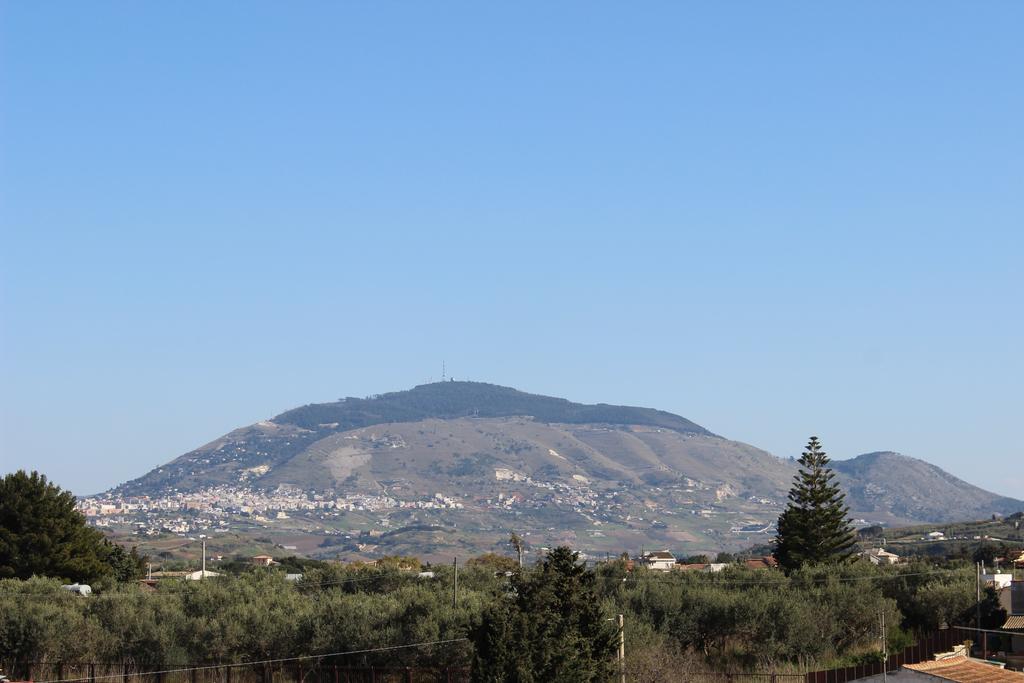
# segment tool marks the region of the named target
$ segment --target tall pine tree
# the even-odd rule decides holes
[[[845,505],[845,495],[834,481],[835,474],[828,466],[829,460],[817,437],[812,436],[799,461],[800,468],[788,497],[790,502],[779,518],[774,555],[781,566],[788,571],[807,565],[844,561],[853,556],[856,536],[848,520],[849,507]]]

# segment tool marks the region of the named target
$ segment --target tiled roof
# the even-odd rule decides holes
[[[756,569],[774,568],[778,566],[778,564],[774,557],[768,556],[764,557],[745,560],[744,563],[747,568]]]
[[[1003,624],[1002,628],[1010,630],[1024,629],[1024,615],[1013,615],[1008,617],[1007,621]]]
[[[657,552],[652,552],[647,555],[648,559],[661,560],[670,560],[674,561],[675,557],[671,553],[667,551],[655,551]]]
[[[1024,673],[1015,672],[1002,669],[996,666],[962,656],[958,656],[942,660],[903,665],[905,669],[921,672],[942,680],[953,681],[957,683],[1024,683]]]

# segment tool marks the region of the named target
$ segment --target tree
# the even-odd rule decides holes
[[[126,551],[122,546],[108,541],[104,541],[107,552],[105,562],[110,568],[115,579],[119,582],[128,582],[143,578],[147,558],[139,555],[136,547],[132,547],[130,551]]]
[[[513,595],[489,609],[471,630],[470,637],[475,647],[474,682],[503,683],[566,683],[606,681],[610,673],[616,646],[616,632],[604,618],[594,587],[595,577],[568,547],[559,547],[549,553],[538,568],[515,574],[512,579]]]
[[[520,536],[512,531],[509,542],[517,553],[519,566],[522,567],[523,565],[524,544]]]
[[[972,558],[975,563],[983,562],[988,566],[994,566],[996,557],[998,557],[999,547],[993,544],[986,544],[978,547],[973,553]]]
[[[75,498],[72,494],[47,481],[46,477],[36,472],[29,474],[22,470],[0,479],[0,578],[28,578],[34,575],[55,577],[80,582],[90,582],[112,572],[107,560],[111,551],[100,532],[87,526],[84,517],[75,508]]]
[[[375,567],[379,569],[406,571],[421,571],[423,567],[421,560],[417,557],[413,556],[390,555],[381,557],[374,562]]]
[[[835,475],[828,466],[829,460],[817,437],[812,436],[799,461],[800,468],[788,497],[790,502],[779,518],[773,554],[783,568],[789,571],[805,565],[847,561],[854,554],[855,536],[848,520],[849,509],[845,504],[845,495],[834,481]]]
[[[510,573],[519,568],[519,564],[513,559],[509,557],[492,553],[487,553],[470,559],[466,563],[465,567],[481,567],[497,573]]]

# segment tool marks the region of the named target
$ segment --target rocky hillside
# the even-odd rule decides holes
[[[839,480],[846,490],[848,504],[861,515],[884,521],[906,521],[939,522],[983,518],[995,513],[1009,514],[1022,509],[1021,501],[997,495],[970,484],[925,461],[892,452],[872,452],[847,460],[832,462]]]
[[[332,489],[343,485],[336,477],[326,476],[333,466],[335,472],[360,467],[353,465],[335,466],[339,445],[351,446],[343,435],[355,430],[377,427],[371,434],[390,432],[383,426],[412,425],[428,420],[452,421],[470,419],[478,421],[522,417],[539,424],[634,426],[649,430],[662,430],[680,435],[718,438],[702,427],[680,416],[652,409],[602,404],[586,405],[555,398],[530,394],[509,388],[474,382],[442,382],[418,386],[411,390],[362,398],[345,398],[333,403],[308,405],[288,411],[270,420],[238,429],[118,488],[118,492],[131,495],[150,494],[173,488],[184,492],[218,484],[243,483],[252,487],[267,487],[287,483],[305,488]],[[518,421],[506,423],[507,434],[490,442],[459,446],[455,452],[437,448],[426,453],[443,459],[491,456],[499,460],[512,449],[524,450],[521,436],[516,434]],[[533,447],[546,455],[547,445],[538,442]],[[422,456],[412,458],[414,467],[423,464]],[[374,470],[382,463],[367,461]],[[411,448],[418,439],[406,438]],[[649,461],[644,467],[659,469]],[[368,450],[380,450],[379,442]]]
[[[725,439],[680,416],[652,409],[601,404],[586,405],[483,383],[445,382],[418,386],[413,390],[304,406],[231,433],[115,489],[114,494],[130,496],[207,491],[219,486],[261,491],[295,490],[333,500],[375,495],[402,505],[420,504],[437,496],[459,502],[468,521],[506,529],[514,519],[520,527],[555,528],[578,524],[601,536],[629,530],[629,538],[692,539],[703,533],[720,544],[745,528],[764,528],[778,517],[796,465],[749,445]],[[1024,504],[976,488],[922,461],[890,453],[874,453],[835,463],[855,516],[872,522],[907,523],[960,519],[1014,512]],[[451,516],[433,512],[408,514],[408,521],[445,525]]]

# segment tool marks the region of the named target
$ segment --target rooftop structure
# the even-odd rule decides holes
[[[900,557],[894,553],[889,552],[881,548],[871,548],[858,554],[875,565],[889,565],[898,564]]]
[[[749,569],[773,569],[778,567],[778,562],[774,557],[770,556],[763,556],[765,557],[751,558],[743,561],[744,566]]]
[[[667,550],[663,551],[657,551],[648,553],[641,558],[644,565],[651,570],[670,572],[674,567],[676,563],[676,559],[672,553]]]
[[[986,586],[991,586],[998,590],[1010,587],[1014,575],[1007,573],[983,573],[981,576],[981,583]]]
[[[903,670],[925,675],[921,680],[936,680],[953,681],[959,683],[1024,683],[1024,673],[1009,671],[1004,669],[999,665],[971,658],[962,653],[934,661],[903,665],[901,673],[896,676],[897,680],[903,679]],[[916,676],[906,680],[917,680]]]
[[[714,573],[722,571],[729,566],[728,563],[680,563],[675,565],[675,570],[688,571],[699,571],[707,573]]]
[[[197,570],[199,571],[189,572],[184,578],[187,580],[200,580],[204,578],[208,578],[221,576],[221,574],[219,573],[207,570]]]

